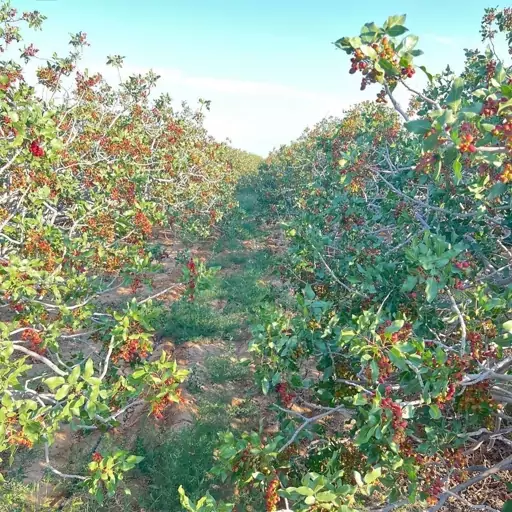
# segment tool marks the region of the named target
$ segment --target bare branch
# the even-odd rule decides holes
[[[338,406],[312,417],[306,419],[298,428],[294,433],[290,439],[279,451],[280,453],[287,449],[291,444],[293,444],[300,433],[303,430],[309,425],[318,421],[323,418],[337,413],[341,413],[347,416],[347,417],[351,417],[351,413],[347,410],[345,406]],[[297,415],[298,413],[293,412],[292,410],[292,414]]]
[[[400,80],[400,83],[407,89],[411,92],[419,97],[428,103],[432,105],[438,110],[442,110],[441,107],[438,102],[435,101],[429,98],[420,92],[410,87],[404,80]]]
[[[450,300],[452,307],[453,311],[457,314],[462,332],[461,331],[460,350],[461,356],[465,354],[466,350],[466,344],[467,330],[465,322],[462,314],[450,290],[447,287],[447,294]]]
[[[407,123],[409,121],[409,117],[403,110],[400,106],[399,104],[392,94],[392,93],[387,83],[384,82],[384,86],[386,93],[389,97],[395,109],[404,119]]]
[[[87,480],[87,477],[81,475],[69,474],[63,473],[52,466],[49,459],[49,447],[48,443],[45,443],[45,457],[46,467],[55,474],[63,478],[70,479],[76,479],[84,481]]]
[[[57,374],[64,377],[69,374],[62,370],[51,361],[47,358],[20,345],[14,343],[13,348],[14,350],[22,352],[31,357],[45,364]]]

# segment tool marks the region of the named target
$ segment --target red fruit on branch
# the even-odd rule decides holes
[[[461,137],[461,142],[459,145],[459,150],[464,153],[465,152],[474,153],[477,151],[476,147],[473,143],[475,139],[474,138],[470,133],[464,133]]]
[[[286,407],[290,407],[291,404],[296,395],[294,393],[290,393],[288,392],[288,388],[286,383],[280,383],[276,385],[275,389],[278,394],[280,398],[280,400]]]
[[[45,151],[44,150],[41,146],[39,141],[35,140],[33,141],[32,141],[30,145],[29,150],[33,156],[39,158],[39,157],[43,157],[45,155]]]
[[[279,501],[279,497],[277,493],[277,489],[281,486],[279,480],[276,476],[268,485],[265,497],[266,512],[276,512]]]
[[[192,274],[196,274],[196,266],[194,260],[191,258],[190,258],[187,263],[187,267]]]
[[[92,456],[92,460],[99,463],[100,462],[103,460],[103,456],[99,453],[98,452],[94,452]]]

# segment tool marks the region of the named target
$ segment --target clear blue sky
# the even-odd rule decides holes
[[[350,2],[340,0],[13,0],[13,5],[21,10],[38,9],[48,16],[43,33],[32,38],[43,54],[64,49],[69,32],[86,31],[91,43],[84,61],[92,68],[101,68],[107,54],[121,54],[127,56],[125,73],[153,67],[162,77],[160,87],[178,100],[186,99],[193,103],[199,96],[212,100],[212,112],[207,123],[215,135],[232,139],[235,145],[264,154],[273,147],[299,135],[304,127],[329,114],[340,114],[343,108],[362,99],[373,97],[378,92],[376,88],[363,95],[359,91],[359,79],[348,75],[349,62],[345,53],[335,50],[331,43],[339,37],[357,34],[364,23],[370,21],[383,22],[388,15],[407,13],[407,27],[420,37],[420,46],[426,54],[422,62],[436,72],[449,63],[456,66],[463,58],[462,46],[478,46],[480,18],[489,0],[380,1]]]

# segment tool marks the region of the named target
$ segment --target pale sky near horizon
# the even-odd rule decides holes
[[[374,21],[380,24],[391,14],[408,14],[406,26],[421,39],[418,46],[426,53],[417,62],[438,73],[448,64],[460,70],[464,55],[463,48],[481,47],[479,32],[481,16],[489,1],[475,0],[469,2],[460,0],[420,2],[412,0],[351,2],[338,0],[12,0],[12,5],[21,10],[38,10],[48,16],[40,33],[25,32],[25,40],[40,48],[40,56],[48,56],[54,51],[64,54],[71,32],[85,31],[92,46],[85,51],[83,65],[91,70],[105,73],[106,56],[113,53],[126,56],[123,76],[152,68],[160,77],[159,90],[168,92],[179,104],[183,99],[194,105],[200,97],[211,100],[211,112],[207,114],[206,127],[219,140],[230,138],[234,146],[263,155],[299,136],[305,128],[329,115],[341,115],[344,109],[362,100],[374,98],[379,89],[375,85],[363,93],[359,91],[360,75],[348,75],[349,57],[331,44],[340,37],[357,35],[364,22]],[[424,81],[418,70],[416,81],[419,88]]]

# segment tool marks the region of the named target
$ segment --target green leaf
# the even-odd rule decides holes
[[[504,103],[501,103],[498,109],[498,114],[501,114],[502,111],[510,108],[511,106],[512,108],[512,99],[510,99]]]
[[[355,480],[357,485],[361,487],[364,485],[361,474],[357,471],[354,471],[354,478]]]
[[[404,34],[404,33],[408,31],[408,30],[405,26],[401,25],[393,25],[395,26],[391,27],[385,31],[389,36],[393,37],[397,37]]]
[[[370,43],[374,41],[376,35],[382,32],[382,31],[374,22],[370,22],[365,24],[362,28],[360,34],[362,41],[366,43]]]
[[[503,95],[507,98],[512,98],[512,85],[503,84],[501,87],[501,91]]]
[[[314,491],[308,487],[304,486],[302,486],[295,489],[295,492],[301,495],[308,496],[312,496],[314,493]]]
[[[400,319],[393,321],[389,326],[385,328],[385,332],[388,333],[394,333],[399,331],[403,326],[405,322],[401,319]]]
[[[98,487],[96,490],[95,495],[96,499],[100,504],[103,503],[104,499],[104,494],[102,490]]]
[[[63,142],[59,139],[58,139],[54,138],[56,139],[52,139],[50,143],[51,148],[57,151],[60,151],[64,146]]]
[[[65,383],[66,381],[63,377],[59,376],[54,376],[56,377],[51,377],[43,381],[46,386],[53,392],[55,389]]]
[[[389,60],[382,58],[378,60],[378,63],[384,72],[385,71],[387,74],[392,75],[396,74],[397,71],[393,65]]]
[[[127,462],[131,464],[137,464],[141,462],[141,461],[145,458],[141,456],[137,456],[132,454],[133,455],[129,455],[126,459],[126,463]]]
[[[304,503],[308,505],[312,505],[316,503],[316,499],[315,496],[307,496],[304,501]]]
[[[310,284],[308,283],[305,288],[304,291],[305,297],[310,300],[312,300],[314,299],[316,295]]]
[[[436,404],[431,404],[429,407],[429,412],[430,416],[434,419],[438,419],[441,418],[441,412],[439,408]]]
[[[370,363],[371,372],[372,378],[374,381],[377,381],[379,376],[379,367],[376,361],[374,360],[373,359]]]
[[[363,54],[373,60],[377,59],[378,57],[377,53],[371,46],[367,45],[362,45],[361,48],[360,48]]]
[[[400,59],[399,64],[402,67],[407,67],[413,64],[413,56],[411,51],[410,53],[406,53],[402,55]]]
[[[423,141],[423,149],[426,151],[431,151],[438,145],[439,141],[439,134],[440,133],[436,132],[426,137]]]
[[[406,360],[402,355],[399,350],[395,347],[394,347],[389,350],[389,357],[392,363],[396,366],[401,370],[403,371],[407,369],[407,365]]]
[[[452,110],[457,111],[460,106],[462,94],[465,82],[462,78],[458,77],[453,80],[451,91],[446,99],[446,103]]]
[[[504,505],[502,512],[512,512],[512,500],[507,500]]]
[[[480,125],[482,129],[483,130],[487,132],[491,132],[495,129],[495,125],[490,123],[481,123]]]
[[[383,26],[384,30],[386,30],[390,28],[391,27],[398,25],[402,25],[405,23],[406,19],[406,15],[405,14],[403,15],[395,15],[389,16]]]
[[[502,194],[507,190],[507,186],[504,182],[500,181],[499,181],[492,186],[487,196],[488,200],[492,200],[498,197]]]
[[[405,37],[397,48],[397,50],[400,54],[409,53],[414,49],[417,44],[419,40],[418,36],[412,35],[407,35],[409,36]]]
[[[356,406],[361,405],[365,405],[369,402],[368,401],[365,395],[362,394],[364,393],[358,393],[354,396],[353,403]]]
[[[428,120],[424,119],[419,119],[406,122],[405,125],[408,131],[416,134],[423,135],[427,133],[431,129],[432,125]]]
[[[412,291],[415,287],[418,281],[418,277],[409,275],[406,280],[404,284],[402,286],[402,291],[407,293]]]
[[[505,331],[512,334],[512,320],[508,320],[510,321],[504,322],[502,326]]]
[[[453,165],[453,163],[460,155],[457,147],[450,147],[444,152],[443,157],[443,161],[446,166]]]
[[[455,177],[456,177],[456,183],[459,183],[462,179],[462,164],[459,159],[456,159],[453,164],[453,168]]]
[[[55,395],[55,399],[59,401],[60,400],[61,400],[67,396],[71,388],[71,386],[67,384],[63,384],[58,390]]]
[[[345,37],[338,40],[334,43],[337,47],[347,50],[360,48],[362,42],[360,37]]]
[[[321,502],[330,502],[334,501],[337,497],[338,496],[334,493],[330,491],[323,491],[325,492],[321,492],[316,495],[317,500]]]
[[[428,302],[432,302],[436,297],[438,293],[438,284],[436,280],[432,277],[431,277],[427,279],[426,284],[426,297]]]
[[[131,375],[132,378],[136,380],[137,380],[141,377],[147,373],[147,370],[144,368],[140,368],[142,369],[135,370]],[[164,351],[161,352],[164,353]]]
[[[389,30],[394,27],[402,27],[405,22],[406,18],[406,14],[396,14],[393,16],[389,16],[389,18],[384,22],[384,26],[382,27],[386,33],[393,37]]]
[[[365,484],[370,484],[376,481],[381,475],[381,468],[375,468],[370,472],[365,475],[364,480]]]
[[[89,358],[85,364],[84,375],[84,379],[88,379],[93,375],[94,371],[93,363],[92,359]]]
[[[67,380],[67,383],[72,385],[76,384],[79,378],[80,374],[80,366],[78,365],[73,368],[73,369]]]
[[[422,66],[419,66],[419,70],[420,69],[425,73],[428,78],[430,82],[432,82],[434,77],[433,76],[426,68],[423,64]]]

